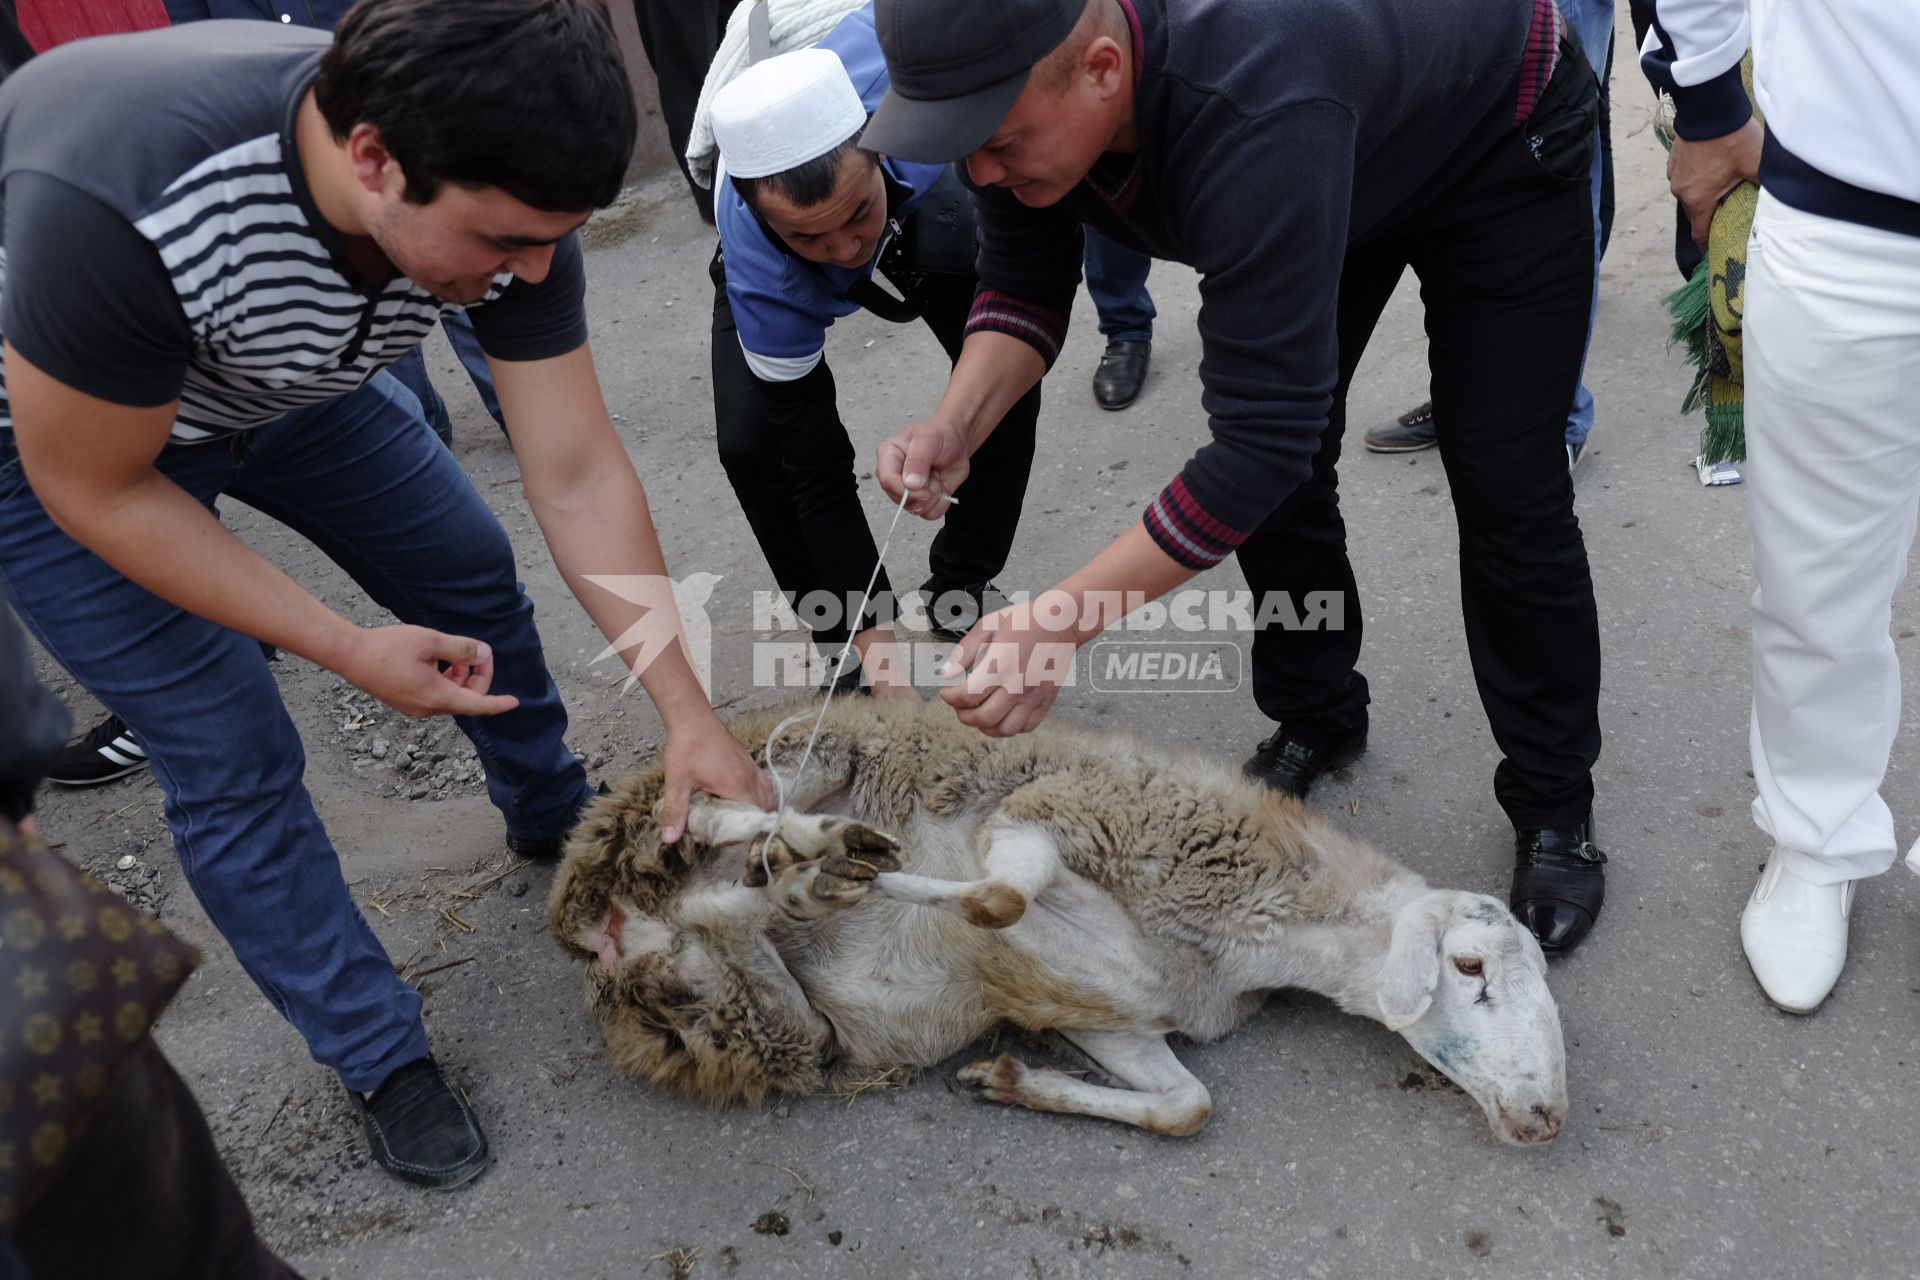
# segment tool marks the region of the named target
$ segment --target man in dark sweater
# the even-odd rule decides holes
[[[1201,6],[1154,0],[1009,0],[990,15],[932,0],[879,0],[878,29],[893,82],[861,145],[917,162],[964,158],[979,213],[982,281],[965,350],[937,413],[881,446],[879,479],[919,513],[936,514],[1001,411],[1043,375],[1059,351],[1081,259],[1081,227],[1201,272],[1204,405],[1213,435],[1127,532],[1051,593],[981,624],[954,657],[969,679],[944,693],[969,723],[1001,735],[1032,728],[1056,696],[1061,651],[1114,621],[1089,605],[1118,593],[1153,599],[1233,552],[1257,596],[1335,592],[1344,627],[1258,630],[1252,656],[1254,698],[1279,727],[1254,753],[1247,772],[1292,795],[1365,749],[1368,694],[1359,672],[1360,614],[1335,487],[1348,384],[1376,321],[1408,265],[1422,278],[1440,442],[1460,527],[1463,615],[1479,692],[1502,755],[1494,790],[1518,832],[1512,905],[1550,951],[1571,948],[1590,930],[1602,903],[1602,856],[1591,842],[1592,766],[1599,752],[1597,615],[1561,437],[1579,373],[1587,307],[1593,238],[1587,176],[1598,86],[1551,0],[1228,0]],[[1000,661],[980,661],[990,632]]]

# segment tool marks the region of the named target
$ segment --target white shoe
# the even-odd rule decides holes
[[[1777,849],[1762,873],[1741,916],[1740,931],[1743,948],[1756,979],[1770,1001],[1785,1012],[1802,1014],[1814,1011],[1831,992],[1846,962],[1849,926],[1848,919],[1856,882],[1851,880],[1825,885],[1810,883],[1787,869]]]

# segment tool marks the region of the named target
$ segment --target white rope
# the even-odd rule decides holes
[[[835,694],[848,657],[853,650],[853,637],[860,622],[864,620],[880,573],[910,494],[905,489],[877,554],[875,566],[853,620],[849,625],[849,635],[836,660],[834,670],[794,775],[795,784],[802,778],[818,739],[826,713]],[[775,784],[778,806],[776,831],[788,812],[791,794],[786,780],[772,760],[772,747],[788,728],[805,718],[806,712],[800,711],[780,722],[770,734],[763,748],[763,761]],[[762,871],[772,880],[764,842],[761,849]],[[958,501],[944,495],[950,504]]]

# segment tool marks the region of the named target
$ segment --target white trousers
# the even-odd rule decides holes
[[[1892,814],[1879,793],[1901,716],[1899,665],[1890,631],[1891,599],[1906,570],[1920,496],[1920,239],[1803,213],[1763,194],[1754,222],[1744,288],[1746,471],[1756,589],[1753,600],[1753,701],[1750,741],[1757,792],[1752,814],[1796,874],[1820,884],[1865,877],[1887,870],[1897,854]],[[1907,859],[1920,872],[1920,844]]]

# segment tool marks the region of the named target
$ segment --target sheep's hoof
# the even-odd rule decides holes
[[[753,838],[749,843],[745,870],[742,883],[749,888],[763,887],[788,867],[799,863],[802,859],[789,843],[777,833],[764,833]]]
[[[825,869],[825,863],[808,879],[807,896],[820,903],[836,907],[849,906],[867,896],[872,883],[871,879],[854,879],[833,874]]]
[[[870,880],[880,872],[900,871],[901,865],[897,852],[900,844],[894,838],[878,830],[850,820],[844,820],[839,824],[824,831],[824,846],[821,851],[821,869],[826,874],[848,880]]]
[[[960,1069],[956,1078],[963,1087],[990,1101],[1011,1104],[1020,1102],[1020,1089],[1027,1069],[1021,1061],[1006,1053],[1001,1053],[992,1058],[974,1062]]]

